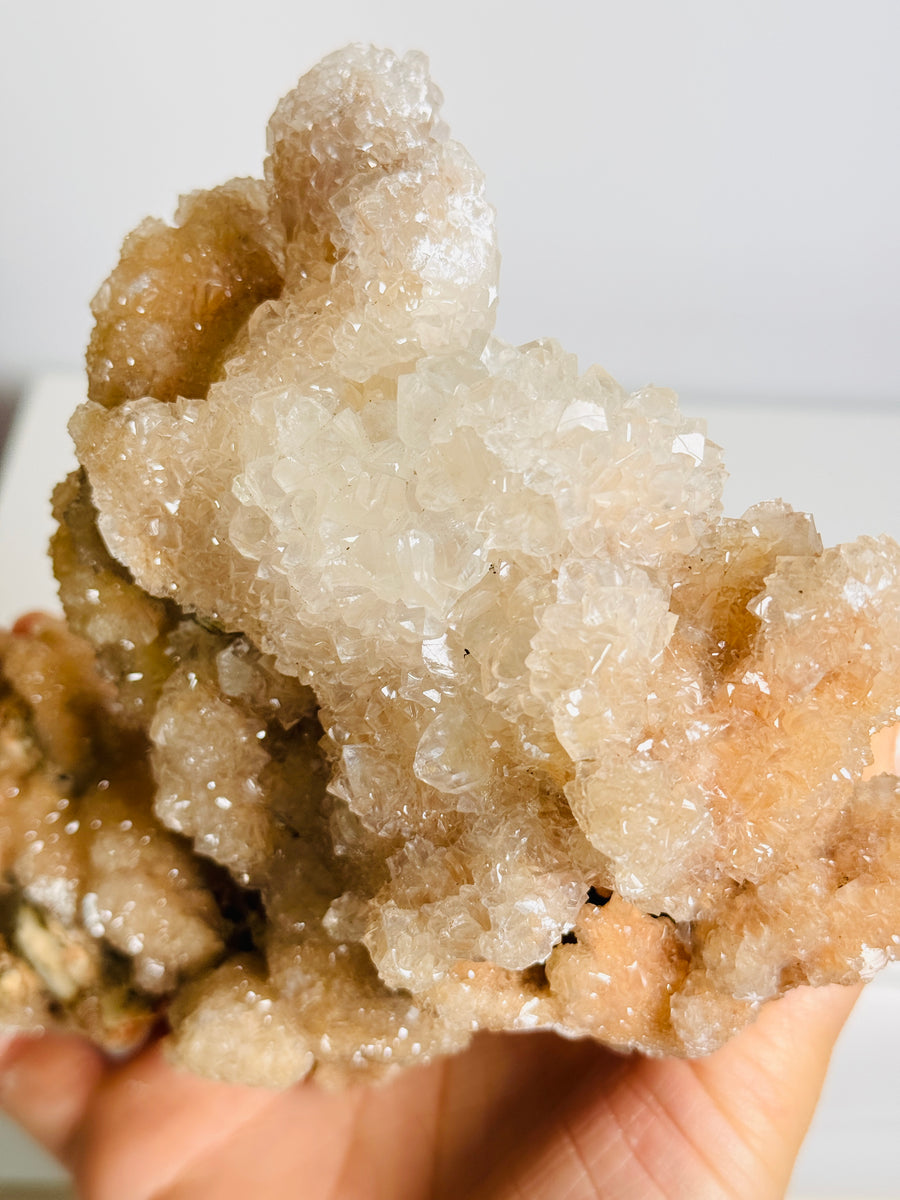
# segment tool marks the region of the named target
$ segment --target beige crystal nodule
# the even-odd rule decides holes
[[[443,126],[424,57],[351,47],[319,63],[279,105],[269,126],[265,181],[241,180],[183,199],[173,227],[148,220],[126,239],[121,260],[94,301],[96,324],[88,354],[90,396],[70,424],[82,469],[57,490],[54,559],[70,629],[30,617],[1,641],[0,778],[5,828],[0,1020],[33,1027],[60,1019],[109,1045],[130,1044],[164,1008],[174,1057],[193,1070],[221,1078],[282,1086],[310,1072],[334,1084],[459,1050],[478,1029],[551,1029],[657,1055],[709,1053],[788,987],[864,980],[895,953],[900,937],[900,809],[894,776],[863,777],[873,731],[896,720],[900,701],[900,548],[880,537],[824,551],[811,519],[776,501],[723,520],[721,452],[664,388],[627,393],[600,367],[584,371],[552,340],[515,348],[493,337],[499,258],[481,171]]]

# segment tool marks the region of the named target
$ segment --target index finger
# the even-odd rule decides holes
[[[103,1053],[82,1038],[72,1034],[46,1033],[41,1035],[17,1034],[0,1037],[0,1107],[42,1146],[60,1160],[65,1161],[67,1148],[100,1081],[110,1068]]]

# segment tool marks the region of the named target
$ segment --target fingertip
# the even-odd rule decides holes
[[[783,1194],[799,1149],[814,1112],[836,1040],[861,991],[861,986],[832,985],[821,988],[799,987],[764,1006],[755,1023],[709,1058],[695,1062],[695,1069],[709,1091],[760,1165],[765,1167],[774,1188],[771,1194]]]
[[[67,1149],[83,1116],[90,1098],[107,1068],[106,1060],[100,1051],[78,1036],[59,1033],[28,1034],[3,1035],[0,1039],[0,1108],[52,1154],[65,1161]]]
[[[763,1008],[756,1025],[769,1037],[780,1043],[789,1044],[794,1053],[804,1048],[813,1060],[820,1060],[823,1074],[835,1042],[862,991],[862,983],[848,986],[834,984],[823,987],[798,987]]]

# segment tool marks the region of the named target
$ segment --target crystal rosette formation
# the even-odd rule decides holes
[[[108,1047],[135,1045],[165,1013],[172,1056],[193,1070],[222,1078],[282,1086],[313,1071],[326,1083],[368,1077],[462,1048],[478,1030],[551,1029],[657,1055],[711,1052],[786,988],[866,979],[896,952],[900,927],[898,780],[869,772],[871,733],[897,719],[900,696],[900,549],[886,537],[824,550],[810,518],[777,501],[724,520],[721,452],[663,388],[627,393],[599,367],[580,374],[574,358],[550,340],[515,348],[493,337],[499,258],[481,171],[443,127],[424,58],[354,47],[324,60],[279,105],[271,121],[264,181],[240,180],[183,199],[173,226],[147,220],[126,240],[120,262],[95,299],[87,400],[70,423],[82,469],[57,489],[53,558],[69,626],[28,617],[0,642],[3,896],[0,1019],[15,1027],[78,1027]]]

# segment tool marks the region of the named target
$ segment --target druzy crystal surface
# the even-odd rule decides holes
[[[265,180],[240,180],[183,199],[172,226],[148,220],[126,239],[121,260],[93,303],[96,325],[88,353],[89,397],[70,424],[82,470],[57,489],[53,556],[69,627],[30,617],[0,642],[3,909],[0,1020],[29,1028],[60,1021],[112,1046],[133,1044],[165,1013],[174,1058],[215,1077],[282,1086],[313,1071],[327,1083],[369,1077],[463,1047],[478,1030],[549,1028],[655,1054],[707,1054],[789,987],[868,979],[900,942],[900,784],[871,770],[870,735],[897,720],[900,697],[900,548],[884,537],[824,551],[811,519],[778,501],[723,519],[721,452],[664,388],[627,393],[600,367],[586,370],[552,340],[514,348],[493,336],[499,258],[481,171],[443,126],[424,58],[354,47],[324,60],[278,106],[269,127]]]

